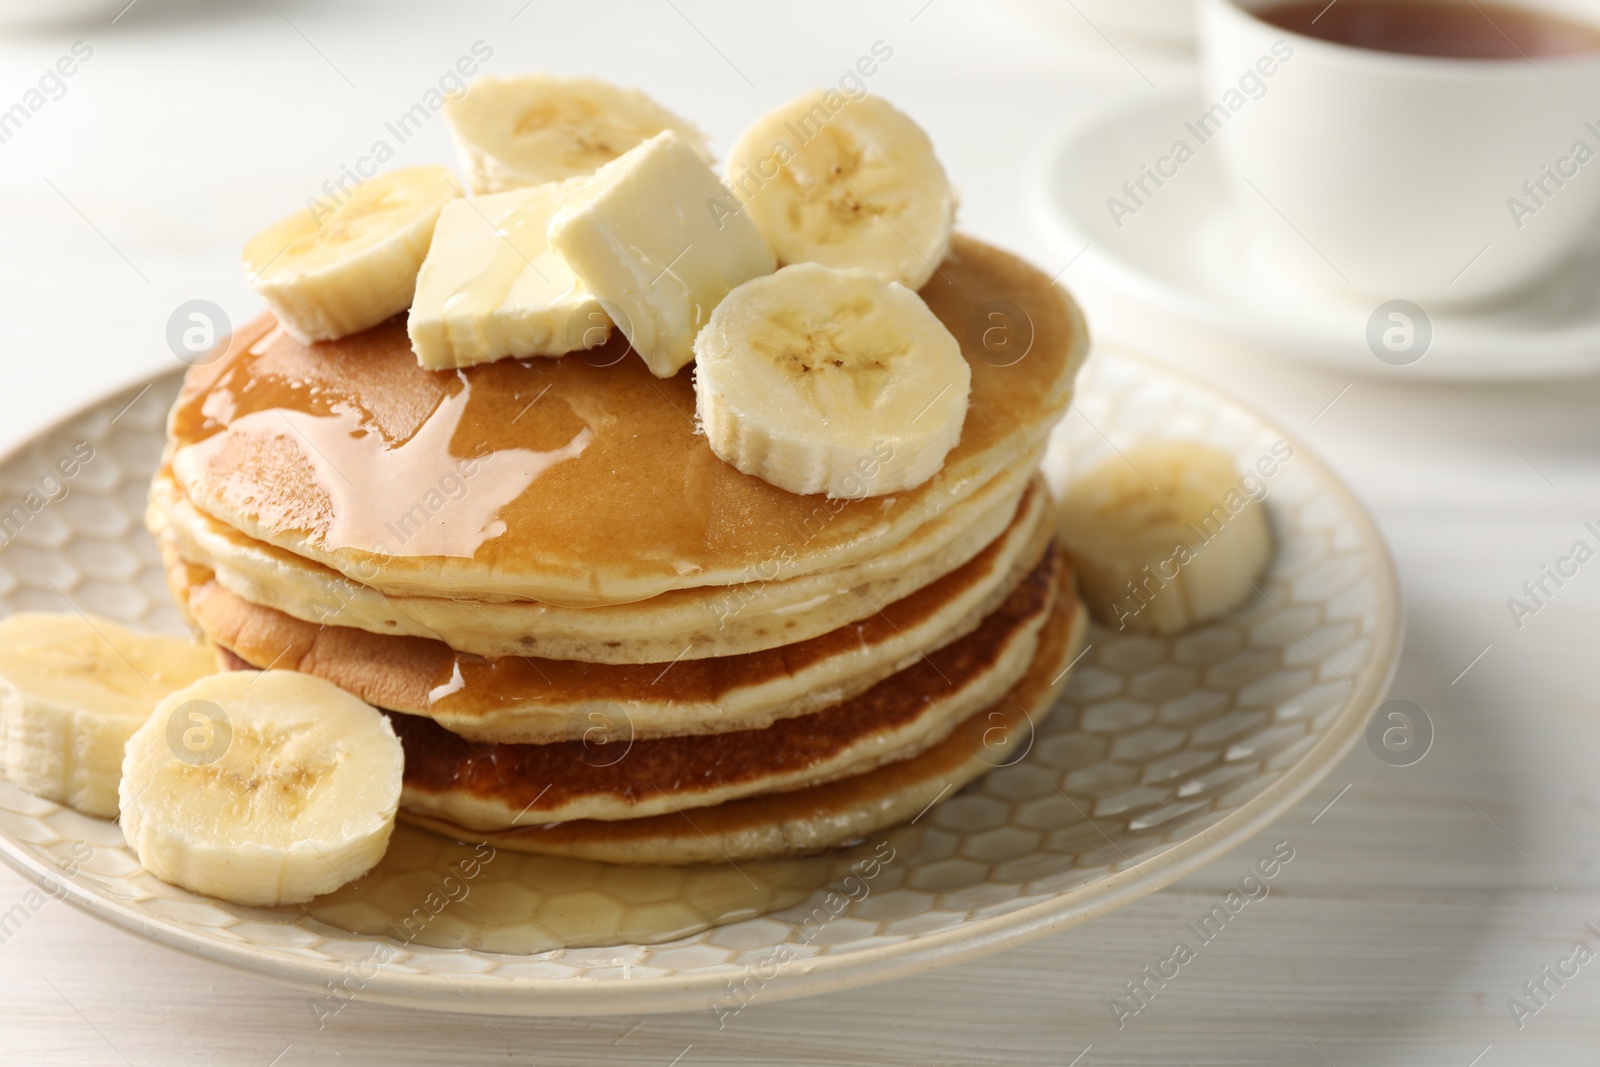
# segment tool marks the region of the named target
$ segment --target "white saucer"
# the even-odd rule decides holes
[[[1193,92],[1144,96],[1079,118],[1049,141],[1027,176],[1029,206],[1071,267],[1061,277],[1084,305],[1096,337],[1187,362],[1213,351],[1312,361],[1351,372],[1445,379],[1517,379],[1563,377],[1600,371],[1600,235],[1537,290],[1497,307],[1469,309],[1427,308],[1433,338],[1422,357],[1404,365],[1404,355],[1381,361],[1368,344],[1369,323],[1382,300],[1327,288],[1291,271],[1282,244],[1301,240],[1287,221],[1275,233],[1234,202],[1216,143],[1202,146],[1183,124],[1205,110]],[[1169,152],[1180,138],[1199,150],[1158,188],[1146,181],[1153,194],[1118,226],[1107,203],[1113,195],[1132,205],[1122,186]]]

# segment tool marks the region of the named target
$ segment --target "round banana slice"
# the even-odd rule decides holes
[[[402,748],[388,720],[377,710],[326,681],[293,670],[231,672],[212,675],[166,697],[128,742],[121,786],[121,825],[126,839],[147,871],[170,884],[240,904],[264,906],[303,902],[361,877],[384,856],[398,807],[403,766]]]
[[[1080,591],[1097,619],[1120,630],[1170,635],[1225,614],[1251,596],[1272,555],[1272,540],[1264,505],[1265,483],[1253,475],[1241,477],[1228,453],[1195,441],[1158,441],[1134,447],[1095,466],[1067,487],[1060,504],[1060,533],[1078,563]]]
[[[487,76],[476,79],[465,94],[448,102],[445,109],[472,193],[493,193],[586,175],[664,130],[681,132],[707,164],[714,162],[704,134],[638,90],[619,87],[595,78],[531,74],[508,78]]]
[[[850,98],[832,90],[810,92],[762,116],[743,133],[728,154],[724,177],[782,263],[815,262],[830,266],[859,268],[919,290],[947,254],[957,198],[925,132],[909,117],[878,97]]]
[[[0,620],[0,772],[21,790],[95,817],[112,818],[118,814],[118,792],[125,742],[149,717],[153,707],[169,694],[218,669],[213,652],[186,638],[133,632],[110,621],[76,614],[20,613]]]
[[[251,285],[278,317],[286,331],[303,342],[334,339],[369,328],[410,307],[419,271],[428,251],[442,205],[461,195],[457,180],[446,166],[423,166],[386,172],[364,183],[339,204],[315,198],[309,205],[252,236],[243,253],[244,267]]]
[[[738,469],[794,493],[858,499],[909,489],[932,478],[959,440],[967,409],[971,372],[955,339],[915,292],[865,272],[798,263],[737,287],[720,303],[695,341],[697,414],[714,453]]]

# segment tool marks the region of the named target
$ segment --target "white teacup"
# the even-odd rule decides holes
[[[1351,47],[1290,32],[1252,15],[1282,0],[1201,0],[1200,30],[1205,106],[1220,104],[1211,122],[1238,200],[1252,206],[1292,262],[1309,278],[1372,296],[1447,303],[1479,301],[1530,285],[1561,262],[1600,220],[1600,55],[1533,56],[1528,59],[1444,59]],[[1593,0],[1510,0],[1518,5],[1600,25]]]

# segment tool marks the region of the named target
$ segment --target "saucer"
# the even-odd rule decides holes
[[[1205,110],[1195,90],[1138,97],[1080,117],[1048,140],[1026,177],[1030,209],[1070,267],[1061,277],[1084,305],[1096,338],[1186,361],[1215,352],[1295,359],[1356,373],[1466,380],[1503,380],[1565,377],[1600,372],[1600,231],[1577,255],[1533,290],[1491,306],[1444,308],[1392,302],[1322,286],[1288,262],[1316,260],[1289,221],[1264,223],[1234,197],[1217,144],[1201,143],[1185,125]],[[1122,188],[1171,152],[1181,138],[1195,151],[1157,187],[1149,178],[1137,201]],[[1113,218],[1112,197],[1122,201]]]

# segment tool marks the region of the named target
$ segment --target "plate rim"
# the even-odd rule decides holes
[[[987,956],[1082,923],[1152,894],[1221,857],[1276,821],[1324,779],[1354,746],[1398,671],[1405,628],[1405,609],[1397,568],[1377,521],[1357,494],[1332,467],[1265,413],[1196,376],[1141,352],[1095,348],[1088,357],[1131,362],[1150,375],[1171,379],[1253,419],[1262,428],[1294,442],[1297,453],[1358,526],[1373,566],[1378,619],[1369,654],[1357,671],[1362,679],[1317,743],[1260,793],[1212,824],[1145,859],[1026,907],[850,955],[827,955],[785,962],[749,1002],[774,1002],[849,989],[856,980],[879,983]],[[700,975],[647,977],[605,983],[563,978],[518,977],[483,981],[470,972],[451,976],[378,971],[352,999],[427,1010],[519,1016],[651,1014],[709,1009],[731,981],[749,973],[750,967],[727,965]],[[37,886],[89,915],[169,948],[307,992],[326,992],[328,982],[347,976],[351,964],[261,956],[251,945],[211,938],[162,921],[132,904],[58,877],[4,834],[0,834],[0,859]],[[0,454],[0,464],[15,460],[36,443],[96,409],[185,372],[168,370],[90,400]],[[345,933],[348,941],[379,945],[388,939]],[[427,954],[460,950],[428,949]]]

